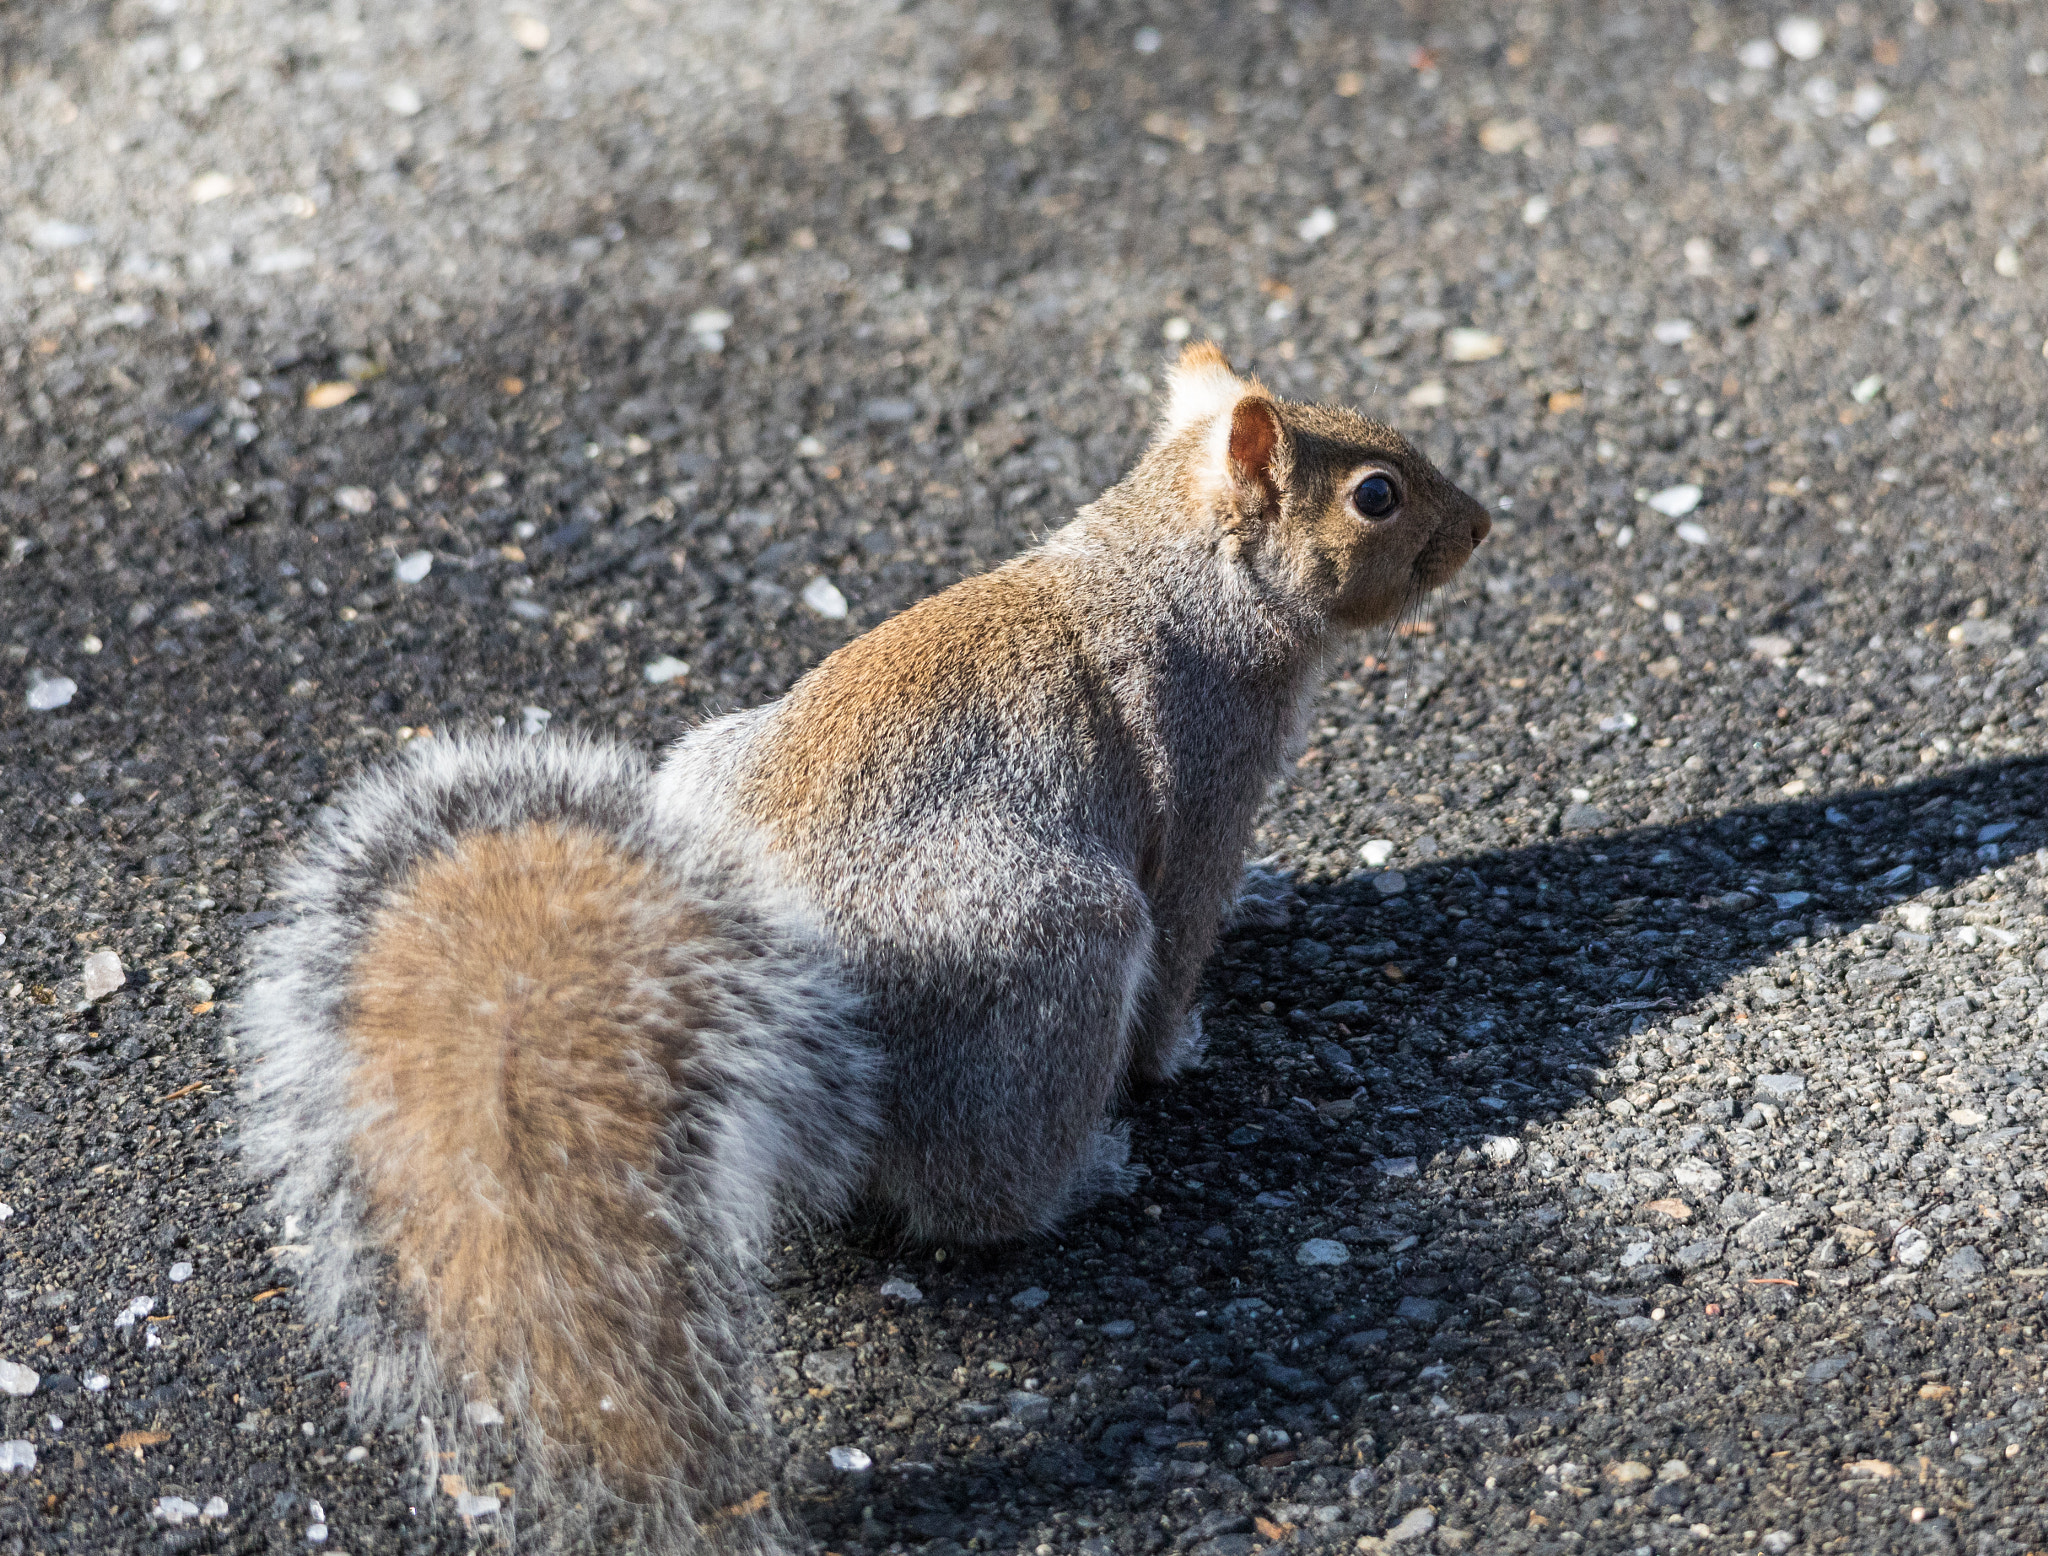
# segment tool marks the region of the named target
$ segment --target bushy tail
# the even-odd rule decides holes
[[[830,1213],[858,1186],[872,1125],[873,1057],[848,996],[811,945],[799,914],[762,878],[763,856],[654,801],[645,765],[623,749],[580,741],[494,739],[433,745],[345,795],[289,879],[287,918],[259,939],[238,1032],[249,1049],[251,1167],[280,1174],[280,1205],[311,1249],[310,1316],[337,1324],[354,1353],[354,1397],[362,1407],[417,1414],[429,1440],[467,1462],[508,1424],[524,1475],[515,1500],[522,1524],[559,1524],[570,1506],[623,1516],[663,1550],[776,1543],[776,1530],[752,1456],[753,1392],[746,1346],[755,1308],[754,1264],[779,1195]]]

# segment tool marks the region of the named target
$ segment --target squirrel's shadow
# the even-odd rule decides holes
[[[1140,1527],[1139,1512],[1169,1494],[1223,1510],[1244,1498],[1175,1487],[1167,1440],[1193,1431],[1216,1440],[1225,1467],[1257,1480],[1259,1450],[1240,1446],[1257,1426],[1341,1441],[1373,1426],[1394,1374],[1452,1361],[1483,1343],[1470,1330],[1510,1306],[1542,1305],[1516,1255],[1551,1229],[1505,1216],[1486,1230],[1487,1255],[1460,1268],[1390,1262],[1387,1280],[1326,1283],[1329,1299],[1303,1301],[1304,1283],[1259,1230],[1298,1207],[1358,1224],[1344,1234],[1394,1252],[1434,1210],[1405,1202],[1398,1159],[1433,1160],[1502,1135],[1540,1151],[1536,1126],[1620,1094],[1608,1065],[1630,1033],[1660,1026],[1672,1063],[1719,1054],[1720,1022],[1751,1034],[1802,1024],[1803,984],[1847,980],[1850,1003],[1899,1037],[1962,1046],[1974,1025],[2023,1017],[2027,1007],[1923,1015],[1909,964],[1867,941],[1841,956],[1845,939],[1909,896],[1959,887],[2048,842],[2048,760],[2019,757],[1893,787],[1746,808],[1703,820],[1562,837],[1518,849],[1436,857],[1402,866],[1406,889],[1389,897],[1369,874],[1293,887],[1286,924],[1229,932],[1211,962],[1204,991],[1211,1048],[1204,1068],[1130,1102],[1134,1157],[1152,1172],[1135,1195],[1082,1212],[1046,1244],[918,1262],[953,1335],[975,1326],[977,1302],[1001,1313],[1012,1360],[1097,1376],[1091,1408],[1004,1437],[999,1421],[965,1453],[939,1442],[978,1394],[1000,1399],[1023,1375],[991,1384],[977,1364],[959,1405],[940,1390],[906,1444],[917,1469],[875,1472],[851,1487],[814,1474],[805,1513],[834,1549],[882,1536],[1002,1545],[1060,1509],[1114,1510],[1105,1538]],[[1604,1137],[1670,1155],[1718,1151],[1713,1125],[1741,1124],[1752,1101],[1713,1085],[1673,1117],[1604,1118]],[[870,1271],[907,1251],[870,1226],[839,1246]],[[1056,1290],[1057,1322],[1020,1323],[1007,1309],[1017,1287]],[[1761,1142],[1730,1188],[1771,1192],[1768,1125],[1751,1114]],[[1260,1488],[1251,1500],[1343,1500],[1342,1486]],[[1137,1340],[1115,1348],[1099,1338],[1114,1316],[1138,1319]],[[1754,975],[1790,952],[1795,987]],[[906,1373],[925,1373],[906,1322]],[[1686,1278],[1653,1264],[1650,1284]]]

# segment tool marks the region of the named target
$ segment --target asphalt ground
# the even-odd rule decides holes
[[[1208,1068],[1129,1109],[1144,1185],[1036,1247],[945,1258],[852,1229],[793,1231],[776,1255],[771,1380],[785,1498],[823,1551],[1028,1552],[2017,1552],[2042,1548],[2046,852],[2043,403],[2048,382],[2048,16],[2027,3],[1847,4],[1797,23],[1761,5],[888,5],[46,0],[0,8],[0,1058],[5,1077],[0,1360],[38,1376],[1,1400],[0,1551],[460,1551],[509,1539],[513,1508],[464,1523],[402,1429],[360,1421],[295,1308],[291,1240],[236,1162],[235,1058],[220,1035],[278,862],[340,782],[405,742],[496,720],[614,730],[651,752],[703,715],[769,698],[851,633],[1042,535],[1135,457],[1172,339],[1207,335],[1289,395],[1343,397],[1400,425],[1496,511],[1495,537],[1411,634],[1363,641],[1321,699],[1313,744],[1264,826],[1287,925],[1232,935],[1207,981]],[[86,960],[111,950],[126,982],[88,1003]]]

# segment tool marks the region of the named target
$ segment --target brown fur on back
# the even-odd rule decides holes
[[[661,1395],[659,1379],[732,1367],[687,1320],[686,1256],[661,1219],[658,1195],[669,1108],[692,1036],[668,963],[671,949],[705,930],[704,916],[648,889],[651,867],[586,829],[540,824],[474,835],[420,867],[377,916],[357,964],[348,1028],[358,1058],[354,1100],[367,1119],[354,1143],[367,1180],[371,1234],[392,1253],[399,1282],[419,1307],[450,1386],[473,1399],[519,1404],[550,1439],[589,1446],[607,1484],[638,1497],[652,1476],[691,1475],[736,1424]]]

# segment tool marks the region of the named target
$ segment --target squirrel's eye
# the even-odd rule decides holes
[[[1398,494],[1392,482],[1385,475],[1375,474],[1367,477],[1354,488],[1351,497],[1352,504],[1361,515],[1368,518],[1381,518],[1392,512],[1398,503]]]

